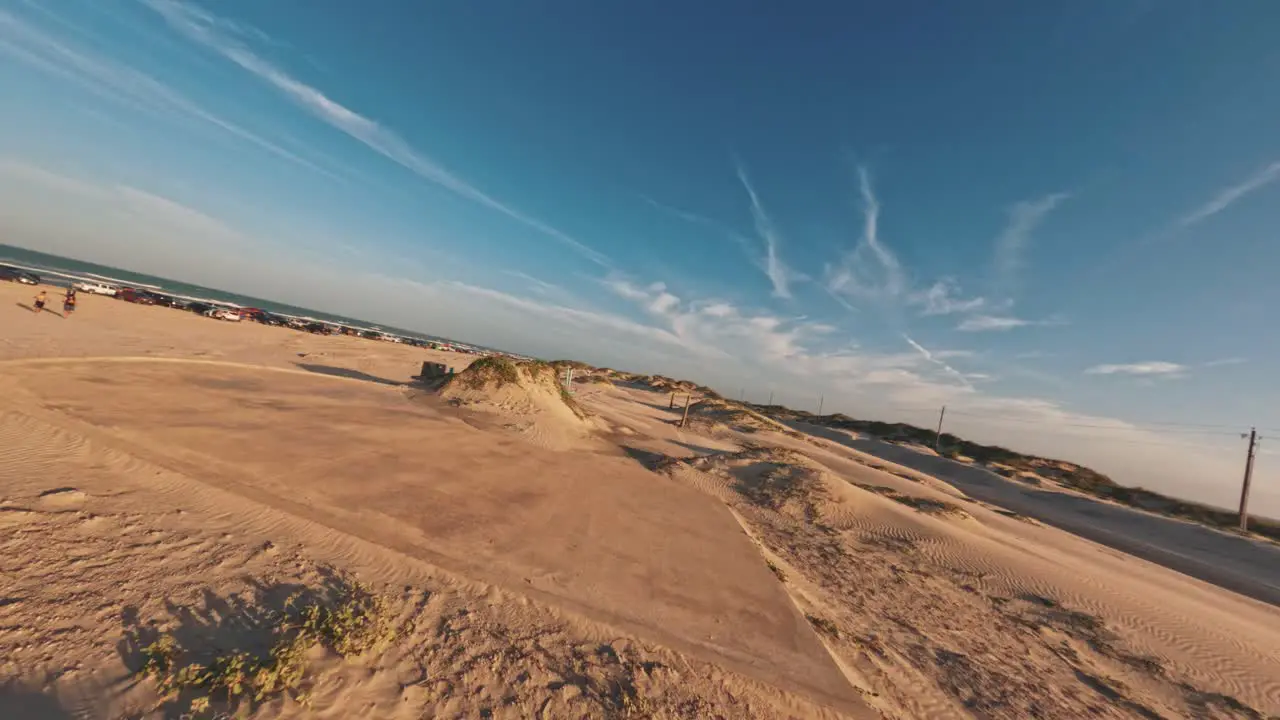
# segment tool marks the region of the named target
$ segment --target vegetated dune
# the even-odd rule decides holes
[[[590,436],[595,424],[564,389],[553,365],[540,362],[518,362],[499,356],[481,358],[461,372],[446,378],[439,389],[440,396],[456,405],[496,416],[508,427],[535,443],[553,449],[581,448],[590,444]]]
[[[986,541],[983,526],[954,503],[843,477],[796,450],[751,448],[738,452],[666,461],[658,469],[680,481],[723,500],[758,545],[765,561],[818,632],[852,684],[862,689],[873,706],[890,717],[983,717],[998,718],[1165,717],[1263,718],[1260,710],[1216,689],[1232,683],[1227,675],[1174,665],[1128,641],[1130,618],[1120,625],[1094,613],[1073,594],[1043,583]],[[1251,690],[1266,697],[1280,690],[1275,682]]]
[[[783,424],[752,409],[743,404],[717,397],[705,397],[691,404],[689,411],[689,422],[695,427],[713,431],[722,428],[749,434],[764,431],[770,431],[795,435],[799,434]]]

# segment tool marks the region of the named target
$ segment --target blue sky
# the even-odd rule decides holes
[[[1272,331],[1280,298],[1280,131],[1280,47],[1274,41],[1280,6],[1260,0],[1217,4],[1112,0],[1105,2],[823,3],[745,10],[740,3],[482,3],[116,0],[0,1],[0,225],[3,241],[525,352],[693,377],[726,391],[810,408],[824,394],[827,410],[929,425],[945,403],[955,432],[1094,464],[1123,481],[1232,504],[1244,450],[1234,432],[1252,425],[1280,430],[1280,335]],[[1259,456],[1258,506],[1280,515],[1280,457]]]

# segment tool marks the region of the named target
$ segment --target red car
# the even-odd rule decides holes
[[[116,295],[117,299],[138,304],[151,305],[155,305],[155,300],[145,293],[131,288],[121,288]]]

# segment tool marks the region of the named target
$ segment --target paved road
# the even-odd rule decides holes
[[[1217,531],[1207,527],[1078,496],[1038,489],[1000,476],[990,471],[875,440],[857,439],[819,427],[795,423],[797,429],[830,439],[858,450],[944,480],[974,498],[1028,516],[1080,536],[1252,598],[1280,607],[1280,547],[1261,541]]]

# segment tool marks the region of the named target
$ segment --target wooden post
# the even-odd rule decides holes
[[[674,405],[676,397],[676,393],[673,391],[670,396],[669,409],[674,409]]]
[[[1247,452],[1245,469],[1239,508],[1239,526],[1241,530],[1247,532],[1248,528],[1248,501],[1256,447],[1258,439],[1256,428],[1252,428],[1248,437],[1249,441]]]
[[[686,395],[686,401],[683,412],[682,418],[679,424],[679,428],[684,428],[687,422],[688,415],[691,402],[691,395]]]

